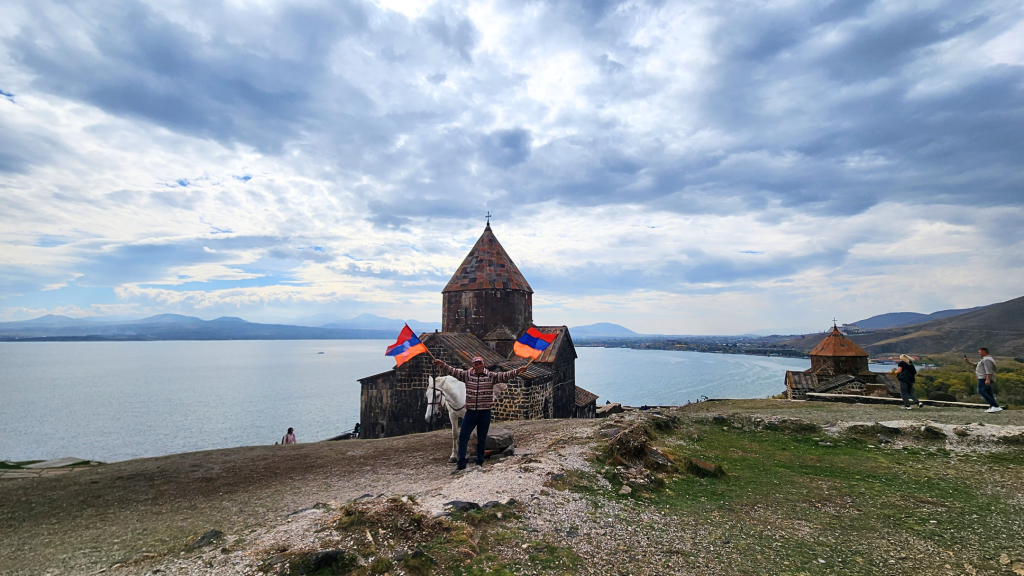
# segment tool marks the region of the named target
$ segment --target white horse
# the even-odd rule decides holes
[[[427,409],[425,417],[426,422],[432,423],[439,417],[442,406],[447,410],[452,425],[452,452],[448,462],[457,462],[460,428],[457,421],[465,415],[466,409],[466,384],[452,376],[440,376],[437,378],[429,377],[429,385],[426,391]],[[505,391],[508,386],[504,383],[495,383],[494,388],[495,397]]]
[[[448,462],[456,462],[459,432],[458,420],[466,414],[466,388],[465,383],[451,376],[441,376],[436,379],[430,376],[428,387],[426,391],[427,409],[425,417],[426,422],[433,423],[440,415],[442,406],[446,409],[451,422],[452,430],[452,452]]]

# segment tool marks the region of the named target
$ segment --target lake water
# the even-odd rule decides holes
[[[290,426],[295,428],[299,442],[322,440],[350,430],[359,417],[360,388],[357,379],[389,369],[394,361],[382,355],[390,341],[362,340],[329,340],[323,341],[89,342],[0,343],[0,460],[47,459],[72,456],[109,462],[133,458],[245,445],[274,444]],[[782,392],[784,371],[807,369],[810,360],[683,352],[580,347],[576,366],[577,384],[606,400],[631,405],[684,404],[702,397],[758,398]]]

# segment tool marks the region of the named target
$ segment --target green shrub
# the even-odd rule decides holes
[[[977,394],[977,379],[972,368],[965,363],[960,362],[931,369],[923,369],[919,374],[917,385],[918,396],[926,396],[931,392],[937,390],[955,395],[959,400],[981,402],[980,398]],[[1012,361],[1009,366],[1005,365],[997,366],[997,381],[994,388],[998,401],[1002,404],[1013,406],[1024,406],[1024,368]]]
[[[393,569],[393,562],[389,559],[385,557],[379,557],[368,566],[368,574],[375,575],[385,574]]]

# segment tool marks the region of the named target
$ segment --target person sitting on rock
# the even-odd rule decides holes
[[[506,382],[526,371],[526,366],[506,372],[491,372],[486,369],[482,357],[473,357],[471,370],[466,370],[453,367],[438,358],[433,362],[446,373],[464,382],[466,386],[466,411],[463,419],[459,437],[457,466],[453,474],[463,470],[467,467],[468,442],[475,427],[478,439],[476,457],[476,465],[483,467],[487,436],[491,420],[495,385]]]

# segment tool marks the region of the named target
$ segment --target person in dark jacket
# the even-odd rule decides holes
[[[917,404],[918,408],[922,408],[923,405],[914,393],[914,385],[917,372],[912,360],[908,355],[902,354],[896,370],[897,375],[900,385],[900,392],[904,405],[901,409],[912,410],[910,400]]]

